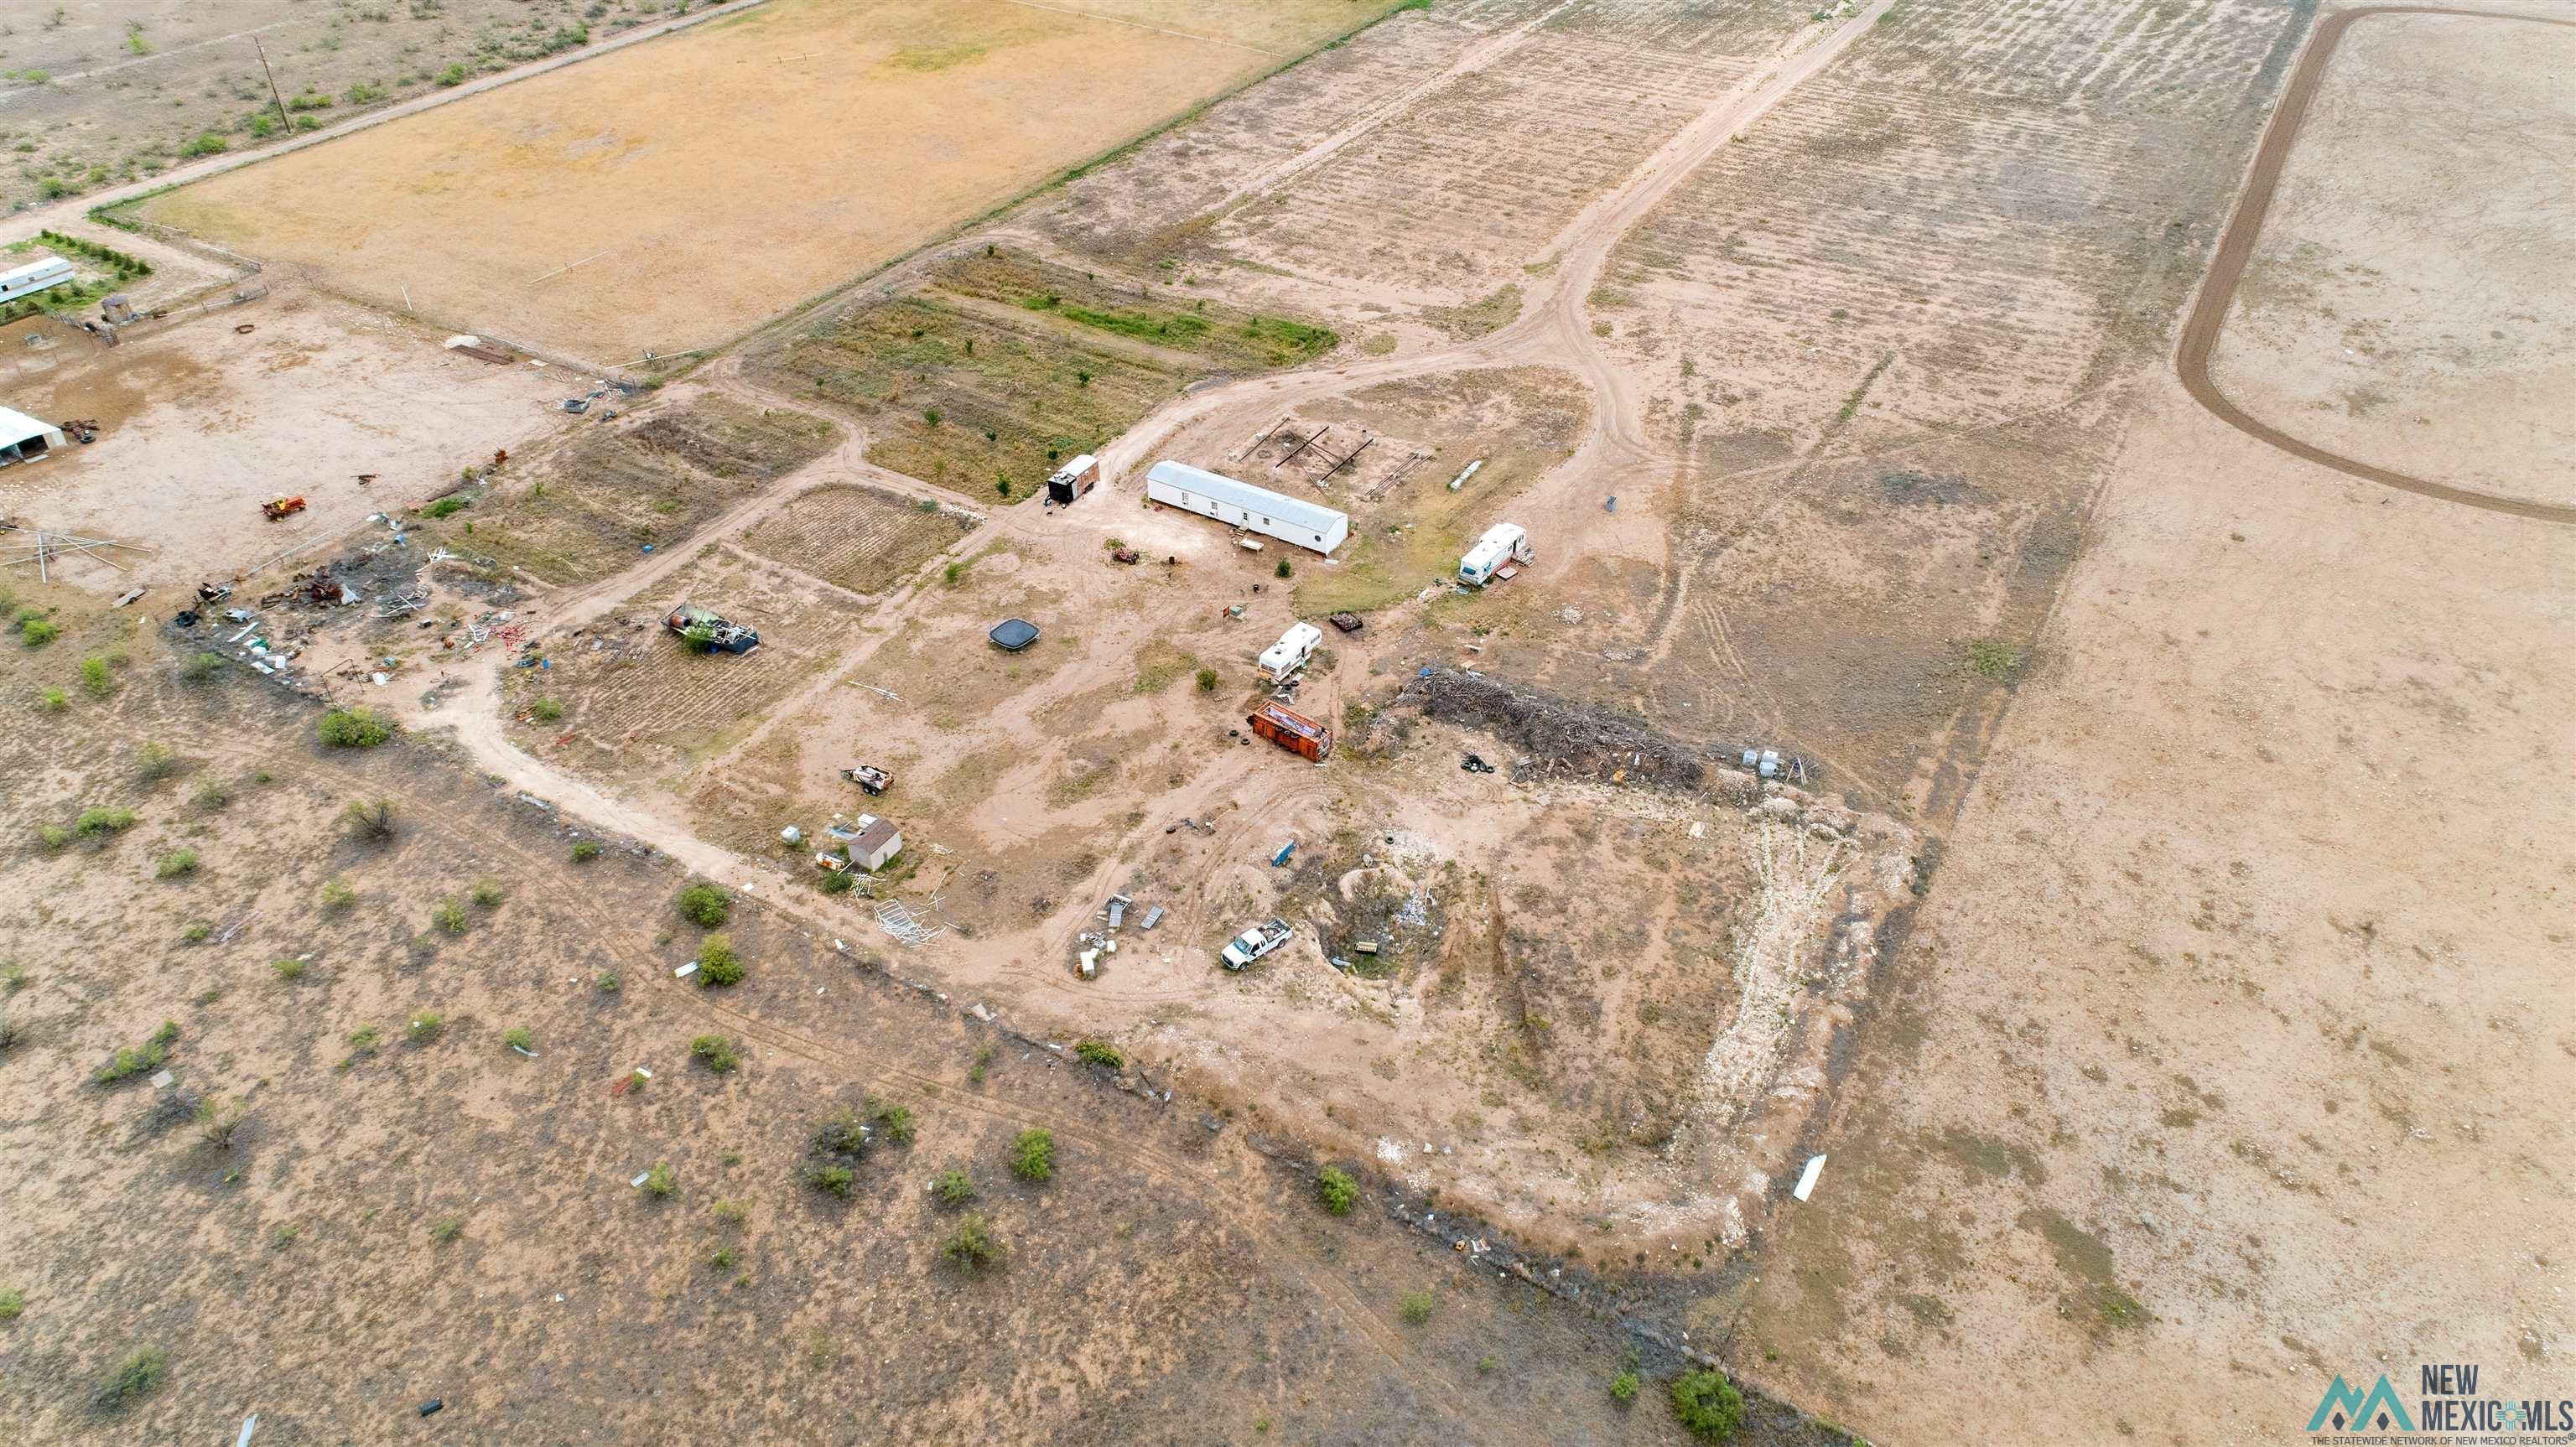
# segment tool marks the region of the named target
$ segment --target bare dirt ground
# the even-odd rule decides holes
[[[1221,1116],[1170,1105],[906,989],[790,921],[739,906],[729,928],[753,972],[729,992],[696,991],[669,974],[701,941],[670,904],[685,875],[620,841],[579,862],[581,832],[488,786],[422,745],[326,755],[309,742],[308,715],[239,673],[186,684],[160,640],[96,619],[61,646],[131,650],[112,690],[10,736],[14,812],[22,826],[106,805],[133,809],[134,824],[56,847],[14,840],[5,867],[24,906],[5,927],[10,1233],[1,1255],[0,1389],[17,1430],[62,1443],[217,1437],[257,1412],[260,1442],[367,1440],[398,1430],[617,1442],[721,1433],[784,1441],[891,1430],[918,1441],[1453,1440],[1460,1430],[1589,1442],[1666,1441],[1661,1416],[1616,1408],[1602,1387],[1629,1357],[1617,1334],[1378,1215],[1336,1221],[1314,1203],[1302,1155]],[[841,1106],[911,1119],[859,1157],[847,1200],[810,1188],[813,1128]],[[942,1262],[940,1246],[973,1211],[1004,1252],[981,1271]],[[1022,1182],[1006,1164],[1018,1131],[1053,1134],[1053,1178]],[[153,1080],[95,1081],[101,1064],[165,1031]],[[391,800],[391,838],[349,836],[334,818],[353,799]],[[67,659],[45,650],[6,659],[13,698],[58,675]],[[225,1147],[193,1122],[206,1101],[247,1110]],[[689,1055],[696,1037],[721,1036],[741,1062],[721,1075]],[[951,1207],[927,1188],[942,1170],[966,1174],[976,1199]],[[108,955],[63,948],[97,936],[149,946]],[[1771,1415],[1767,1440],[1805,1441],[1793,1415]],[[141,1354],[129,1397],[105,1390]],[[142,760],[143,740],[172,746],[167,765]],[[665,1168],[667,1196],[629,1183]]]
[[[709,346],[924,243],[963,220],[1368,18],[1343,0],[1308,0],[1291,7],[1132,6],[1099,14],[998,0],[962,8],[900,0],[857,6],[778,0],[735,17],[225,176],[145,202],[140,215],[226,245],[303,263],[368,299],[612,366]],[[672,204],[697,196],[720,174],[722,205]],[[1060,78],[1112,75],[1116,85],[1067,85]]]
[[[290,550],[325,546],[379,512],[413,506],[451,484],[461,470],[553,427],[550,415],[570,384],[560,373],[491,364],[440,348],[440,334],[305,288],[280,287],[263,300],[142,325],[114,349],[47,317],[0,328],[0,345],[14,371],[4,395],[12,405],[50,419],[93,418],[102,428],[97,442],[0,474],[0,513],[55,530],[125,538],[157,549],[146,559],[123,556],[125,574],[82,558],[72,565],[76,581],[111,592],[144,581],[176,598],[204,579],[234,577]],[[278,523],[262,517],[261,502],[284,493],[306,497],[308,509]]]
[[[535,901],[473,904],[470,868],[507,858],[671,1004],[708,1002],[790,1060],[874,1059],[925,1119],[1003,1062],[948,1058],[991,1024],[1114,1050],[1132,1119],[1057,1127],[1104,1150],[1219,1153],[1216,1176],[1145,1175],[1206,1211],[1168,1227],[1293,1277],[1318,1303],[1305,1357],[1244,1336],[1282,1328],[1255,1271],[1218,1293],[1167,1259],[1146,1312],[1272,1373],[1352,1367],[1318,1440],[1675,1438],[1670,1415],[1568,1389],[1543,1409],[1493,1387],[1524,1372],[1501,1353],[1443,1379],[1414,1369],[1410,1317],[1340,1279],[1286,1206],[1306,1185],[1228,1152],[1243,1130],[1361,1169],[1371,1207],[1438,1234],[1443,1260],[1551,1292],[1541,1339],[1614,1311],[1640,1341],[1701,1352],[1798,1408],[1758,1427],[1914,1441],[2295,1436],[2331,1375],[2465,1355],[2540,1378],[2568,1331],[2547,1282],[2567,1248],[2551,1101],[2568,1032],[2544,966],[2570,932],[2553,895],[2557,531],[2337,477],[2193,409],[2172,346],[2312,16],[2269,4],[1950,0],[1808,8],[1453,4],[1368,30],[661,390],[565,425],[411,531],[436,565],[363,536],[335,565],[431,593],[402,621],[291,607],[275,620],[307,685],[396,715],[407,740],[350,768],[409,768],[407,799],[472,797],[545,845],[519,854],[443,813],[467,842],[384,942],[423,983],[362,1001],[390,1022],[451,953]],[[888,1347],[873,1404],[940,1439],[990,1407],[1005,1437],[1257,1437],[1288,1421],[1217,1385],[1213,1429],[1113,1363],[1200,1375],[1150,1333],[1110,1339],[1096,1365],[1051,1316],[968,1327],[1077,1369],[921,1387],[917,1342]],[[1142,505],[1136,473],[1185,458],[1348,509],[1355,541],[1326,561]],[[1244,738],[1256,654],[1292,620],[1353,607],[1293,695],[1341,739],[1321,768]],[[666,907],[684,867],[736,892],[755,975],[731,996],[694,994],[664,974],[701,949]],[[144,649],[47,592],[83,636],[20,653],[75,709],[142,694]],[[904,854],[858,890],[823,892],[811,837],[865,808],[903,826]],[[1443,584],[1462,540],[1501,518],[1531,527],[1538,562],[1482,594]],[[703,1136],[605,1132],[598,1174],[707,1170]],[[762,628],[751,657],[693,655],[655,621],[685,598]],[[1069,450],[1097,450],[1106,484],[1070,509],[1002,505]],[[30,817],[70,820],[114,771],[106,742],[57,763]],[[886,1278],[916,1289],[937,1217],[886,1192]],[[1246,974],[1215,967],[1222,938],[1276,913],[1298,938]],[[554,863],[568,828],[608,828],[666,857]],[[765,1131],[719,1172],[794,1155],[808,1125],[762,1097]],[[19,867],[60,870],[138,842],[105,826]],[[737,1430],[789,1421],[666,1390],[658,1403]],[[589,968],[524,941],[563,981],[557,1007],[596,1010]],[[1732,765],[1768,745],[1805,765],[1804,786],[1764,785]],[[756,1329],[783,1352],[811,1299],[762,1299]],[[685,1295],[676,1241],[617,1268]],[[2476,1221],[2510,1243],[2464,1267],[2437,1250]],[[915,948],[882,923],[892,900],[941,932]],[[1021,655],[982,638],[1010,615],[1045,630]],[[896,771],[883,799],[838,777],[861,760]],[[783,1412],[814,1390],[782,1367],[762,1379]],[[1085,980],[1114,893],[1134,907]],[[1093,1235],[1081,1270],[1137,1270]],[[1812,1200],[1788,1192],[1813,1153],[1828,1159]],[[461,890],[461,938],[429,913]],[[1094,1299],[1064,1274],[1032,1298]],[[2440,173],[2477,185],[2474,147]]]
[[[2258,418],[2333,453],[2425,479],[2502,497],[2564,504],[2576,500],[2576,439],[2563,402],[2572,382],[2550,283],[2576,269],[2576,243],[2557,222],[2571,202],[2563,170],[2544,159],[2576,146],[2576,110],[2555,80],[2576,53],[2576,26],[2510,19],[2400,14],[2361,17],[2338,44],[2263,222],[2257,250],[2240,281],[2210,370],[2213,383]],[[2469,179],[2452,170],[2463,153],[2489,157]],[[2520,137],[2523,144],[2490,148],[2499,135]]]

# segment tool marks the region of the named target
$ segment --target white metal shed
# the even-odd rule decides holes
[[[62,257],[50,257],[0,272],[0,302],[11,301],[73,280],[75,273],[71,263]]]
[[[1147,498],[1330,556],[1347,538],[1349,518],[1342,512],[1252,485],[1179,462],[1166,460],[1155,463],[1146,475]]]
[[[64,433],[53,425],[0,406],[0,466],[41,458],[64,446],[66,441]]]

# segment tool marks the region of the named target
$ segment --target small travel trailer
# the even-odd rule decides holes
[[[1275,683],[1285,682],[1311,659],[1322,640],[1322,632],[1313,625],[1301,622],[1292,626],[1268,649],[1259,656],[1258,663],[1261,672]]]
[[[1046,484],[1048,502],[1058,505],[1069,505],[1097,484],[1099,477],[1099,464],[1092,454],[1083,454],[1072,459],[1048,478]]]
[[[1532,562],[1533,553],[1526,530],[1517,524],[1502,523],[1489,528],[1461,560],[1457,574],[1462,583],[1478,587],[1515,575],[1518,566]]]

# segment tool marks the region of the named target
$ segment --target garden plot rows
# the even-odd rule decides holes
[[[927,559],[973,530],[977,523],[970,515],[867,488],[834,486],[808,491],[784,503],[742,538],[746,549],[858,593],[877,594],[905,580]]]
[[[1840,356],[1855,375],[1823,394],[1837,400],[1861,372],[1891,354],[1935,380],[1909,401],[1918,422],[1975,417],[2030,393],[2063,395],[2075,388],[2097,352],[2116,292],[2105,295],[2104,280],[2127,271],[2123,250],[2160,230],[2163,160],[2124,135],[2031,107],[1917,97],[1892,106],[1875,87],[1818,82],[1766,120],[1758,143],[1729,147],[1689,182],[1623,249],[1617,285],[1716,333],[1708,351],[1732,373],[1796,370],[1812,349]]]
[[[1613,284],[1638,294],[1686,355],[1723,371],[1682,390],[1724,408],[1767,389],[1776,401],[1722,414],[1725,429],[1769,426],[1795,432],[1884,415],[1914,424],[1995,419],[2070,396],[2096,380],[2107,343],[2159,337],[2225,202],[2223,178],[2207,158],[2250,140],[2250,113],[2237,103],[2261,68],[2280,16],[2253,6],[2222,6],[2150,29],[2136,5],[2099,0],[2050,8],[2066,70],[2095,53],[2085,33],[2126,33],[2120,66],[2064,83],[2062,100],[1996,68],[2042,60],[2024,52],[2042,41],[2021,10],[1984,6],[1906,16],[1855,54],[1849,74],[1819,79],[1713,158],[1621,247]],[[1992,38],[1934,72],[1917,48],[1947,36],[1951,23]],[[2156,79],[2184,64],[2203,67],[2188,83]]]
[[[1894,13],[1860,59],[1891,85],[1930,94],[1982,93],[2095,112],[2153,111],[2171,116],[2217,117],[2246,105],[2282,32],[2282,9],[2241,0],[1962,0],[1958,3],[1910,3]]]
[[[1535,262],[1579,210],[1751,69],[1748,61],[1721,54],[1673,54],[1552,31],[1485,71],[1461,77],[1287,187],[1238,211],[1217,228],[1218,243],[1265,264],[1437,300],[1472,296],[1510,279],[1522,264]]]
[[[567,726],[592,747],[622,755],[638,744],[689,753],[702,750],[780,701],[832,657],[857,612],[854,606],[830,593],[794,582],[755,562],[713,551],[676,573],[650,600],[638,599],[626,621],[633,625],[623,642],[594,650],[576,646],[559,651],[547,686],[572,705]],[[658,627],[663,612],[682,601],[700,604],[759,630],[763,644],[749,656],[697,655]]]

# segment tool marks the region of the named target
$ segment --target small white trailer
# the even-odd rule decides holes
[[[1151,502],[1172,506],[1328,556],[1348,538],[1349,518],[1342,512],[1167,459],[1156,463],[1147,472],[1146,495]]]
[[[1533,553],[1526,530],[1516,524],[1502,523],[1489,528],[1461,560],[1457,574],[1462,583],[1480,587],[1499,578],[1509,578],[1516,570],[1515,565],[1526,565],[1532,561]]]
[[[1292,626],[1268,649],[1259,656],[1258,665],[1262,673],[1276,683],[1284,682],[1307,664],[1322,641],[1321,630],[1310,624],[1301,622]]]

